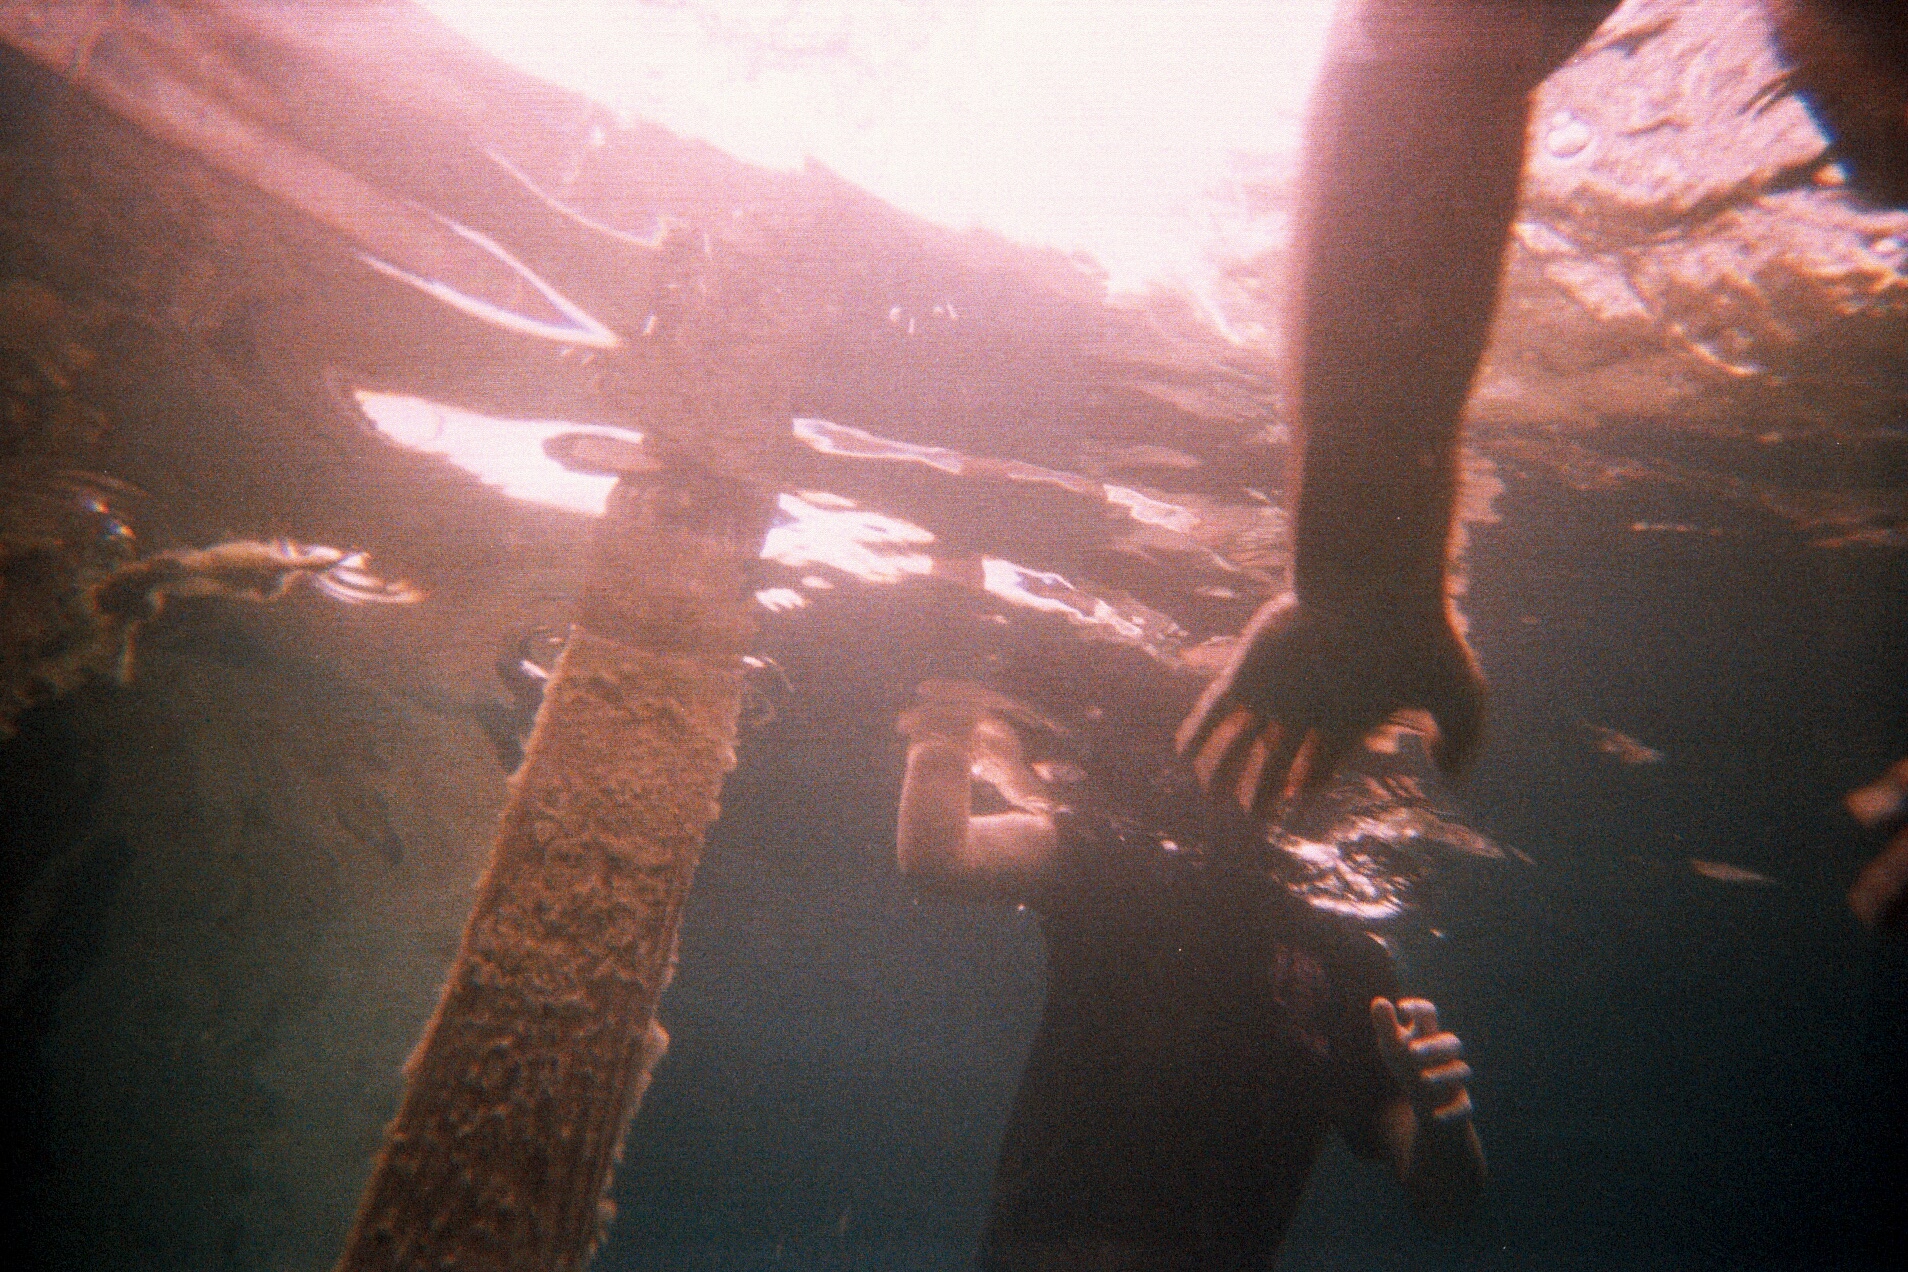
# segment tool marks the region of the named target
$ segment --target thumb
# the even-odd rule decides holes
[[[1388,1057],[1399,1054],[1403,1048],[1402,1030],[1392,1001],[1379,996],[1370,1003],[1370,1012],[1375,1036],[1381,1051]]]

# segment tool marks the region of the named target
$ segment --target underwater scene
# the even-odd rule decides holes
[[[1908,162],[1812,74],[1908,84],[1902,31],[1865,0],[1555,0],[1523,6],[944,3],[14,2],[0,17],[0,1094],[6,1118],[8,1266],[38,1269],[856,1269],[1883,1269],[1908,1265],[1908,767]],[[1809,52],[1872,27],[1878,61]]]

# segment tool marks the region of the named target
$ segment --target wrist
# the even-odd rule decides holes
[[[1441,585],[1433,592],[1359,584],[1343,587],[1328,585],[1297,586],[1294,593],[1307,620],[1323,631],[1346,635],[1357,633],[1394,633],[1398,639],[1450,626],[1450,607]]]

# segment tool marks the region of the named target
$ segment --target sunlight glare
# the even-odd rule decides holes
[[[586,94],[627,118],[640,117],[764,166],[793,170],[809,157],[906,211],[954,228],[982,225],[1021,242],[1089,252],[1106,268],[1116,289],[1197,275],[1211,227],[1207,198],[1240,159],[1294,152],[1299,114],[1320,60],[1332,0],[1279,3],[1162,3],[1157,0],[974,0],[936,4],[893,0],[769,0],[735,3],[630,4],[609,0],[424,0],[428,7],[468,37],[524,70]]]
[[[643,435],[632,430],[554,420],[526,420],[491,417],[414,396],[359,389],[353,394],[360,408],[382,436],[400,446],[443,458],[510,497],[593,516],[601,516],[617,477],[568,471],[545,451],[544,442],[561,435],[583,433],[638,444]]]

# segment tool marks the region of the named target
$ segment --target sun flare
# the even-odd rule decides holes
[[[523,69],[586,94],[625,117],[642,117],[757,164],[790,170],[810,157],[903,209],[954,228],[985,226],[1022,242],[1089,252],[1106,268],[1116,289],[1196,275],[1211,228],[1205,197],[1241,162],[1294,152],[1299,114],[1321,59],[1331,0],[1294,0],[1281,4],[1031,0],[920,3],[903,0],[766,0],[756,3],[627,4],[608,0],[426,0],[428,7],[475,42]]]

